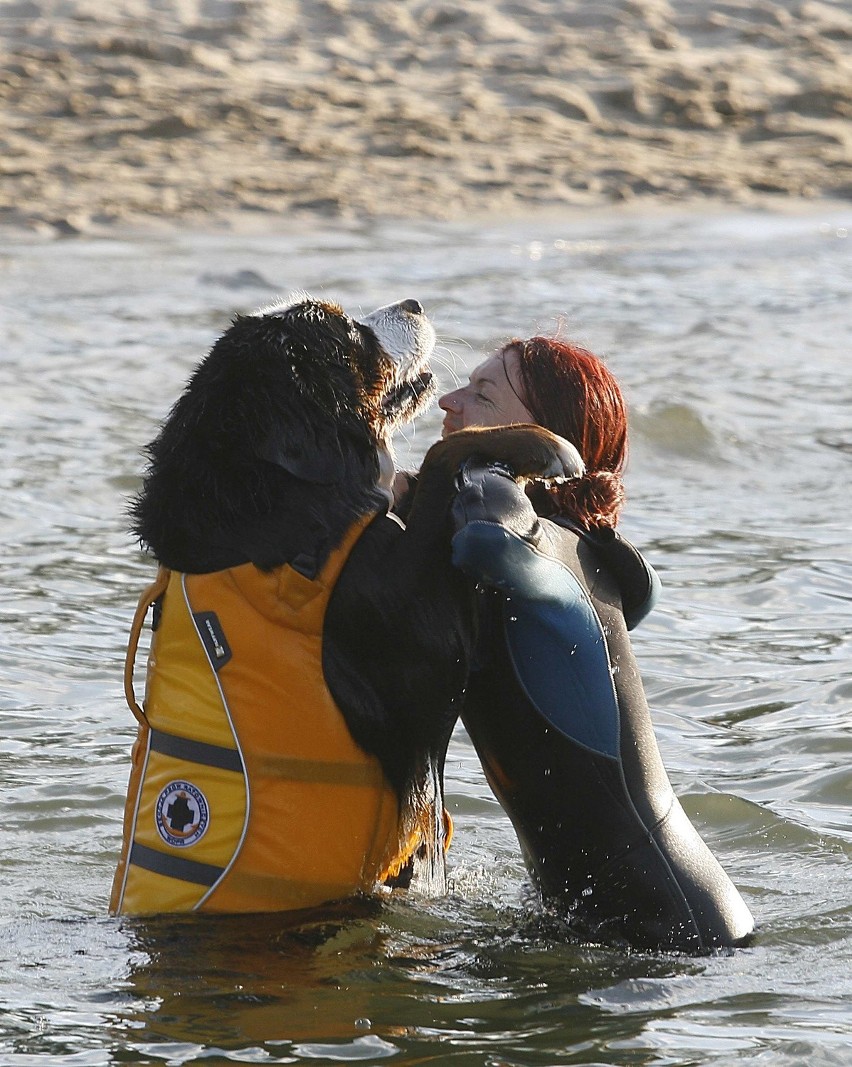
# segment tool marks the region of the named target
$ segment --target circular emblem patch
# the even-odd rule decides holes
[[[196,843],[205,833],[209,824],[209,807],[205,796],[197,787],[186,781],[178,780],[170,783],[161,791],[156,806],[156,826],[161,837],[169,845],[180,848],[188,847]]]

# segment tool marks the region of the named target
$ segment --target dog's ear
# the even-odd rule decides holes
[[[290,419],[285,427],[278,428],[257,450],[259,457],[279,466],[300,480],[314,484],[329,485],[340,482],[346,475],[346,466],[336,427],[330,420],[324,420],[315,425],[305,420]]]

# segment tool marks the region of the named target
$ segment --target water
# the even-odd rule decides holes
[[[852,960],[849,823],[852,581],[848,504],[852,426],[849,210],[829,206],[784,214],[590,215],[487,227],[388,224],[255,235],[156,233],[64,242],[6,236],[0,254],[3,301],[0,356],[2,575],[0,614],[0,1067],[39,1065],[286,1063],[345,1061],[487,1065],[638,1064],[849,1064],[852,1060],[849,977]],[[134,725],[120,694],[123,650],[134,602],[153,570],[125,533],[123,509],[140,476],[140,453],[194,364],[232,315],[294,288],[336,296],[351,310],[414,295],[428,307],[443,339],[441,358],[461,376],[497,340],[555,326],[607,356],[630,400],[633,432],[625,532],[644,548],[665,582],[662,604],[634,635],[664,759],[683,804],[742,891],[760,926],[754,948],[702,961],[577,945],[531,901],[511,828],[487,789],[471,746],[459,729],[450,750],[447,787],[456,826],[449,896],[436,900],[398,899],[374,911],[329,917],[293,931],[282,920],[182,919],[123,923],[106,916]],[[400,445],[400,460],[414,466],[438,431],[437,411]]]

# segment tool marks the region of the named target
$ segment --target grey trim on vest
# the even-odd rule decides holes
[[[129,863],[157,874],[205,886],[212,886],[222,874],[224,868],[188,859],[181,856],[175,856],[163,853],[134,841],[130,850]]]
[[[152,728],[150,736],[150,749],[163,755],[225,770],[243,773],[243,764],[238,750],[182,737]]]

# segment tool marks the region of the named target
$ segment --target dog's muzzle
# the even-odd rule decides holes
[[[409,409],[417,405],[423,396],[432,389],[433,375],[430,371],[423,371],[415,377],[400,384],[387,395],[382,404],[382,414],[387,418],[395,418],[403,414]]]

